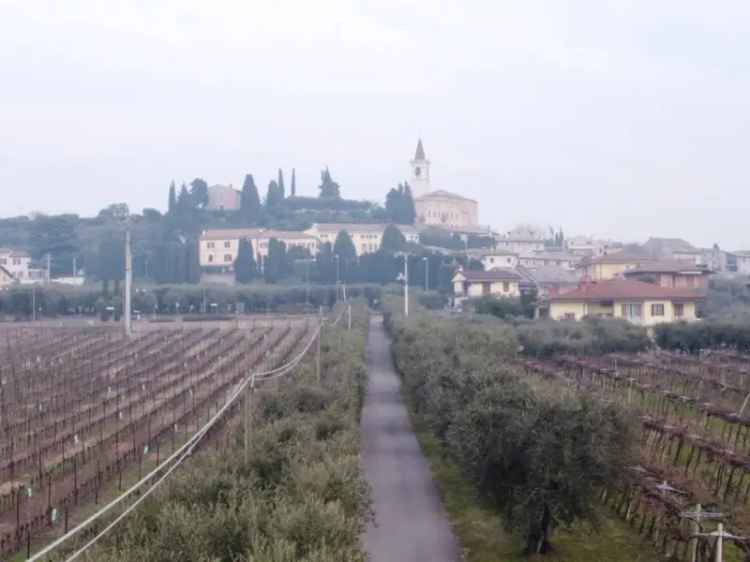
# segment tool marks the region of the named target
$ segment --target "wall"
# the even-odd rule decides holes
[[[518,257],[515,255],[489,255],[483,257],[481,260],[485,270],[488,271],[494,268],[515,268],[518,264]]]
[[[635,268],[637,264],[633,263],[619,263],[615,264],[605,263],[588,264],[584,269],[585,273],[591,280],[596,281],[607,280],[622,277],[622,274],[627,270]]]
[[[551,302],[550,304],[549,317],[555,320],[563,320],[567,314],[574,314],[576,320],[580,320],[585,316],[586,312],[585,304],[581,302],[580,303],[572,302]]]

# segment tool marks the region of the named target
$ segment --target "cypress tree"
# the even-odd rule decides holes
[[[246,239],[241,239],[239,244],[238,253],[235,263],[235,278],[238,283],[246,284],[252,281],[257,276],[257,265],[253,253],[252,243]]]
[[[168,210],[168,214],[172,215],[176,212],[177,206],[177,202],[176,189],[174,181],[172,181],[169,188]]]
[[[357,258],[356,248],[350,236],[346,230],[341,230],[337,236],[333,249],[335,255],[339,255],[341,280],[353,280],[352,271]]]
[[[296,197],[296,173],[294,167],[292,171],[291,186],[291,195],[292,197]]]
[[[266,197],[266,207],[268,211],[273,211],[277,209],[282,205],[284,198],[280,188],[276,181],[272,180],[269,184]]]
[[[404,189],[402,199],[402,220],[401,224],[413,225],[416,220],[416,210],[414,200],[411,189],[408,183],[404,182]]]
[[[247,225],[257,224],[260,219],[261,211],[261,204],[259,194],[253,178],[252,174],[247,174],[244,181],[241,193],[241,202],[240,211],[243,221]]]
[[[284,183],[283,172],[281,168],[278,171],[278,179],[277,183],[280,197],[281,199],[285,199],[286,197],[285,185]]]
[[[388,225],[383,234],[381,245],[382,251],[392,254],[403,250],[406,243],[406,238],[396,225]]]
[[[268,254],[265,261],[264,270],[264,278],[267,283],[276,283],[288,275],[288,262],[286,252],[286,245],[281,241],[271,237],[268,246]]]

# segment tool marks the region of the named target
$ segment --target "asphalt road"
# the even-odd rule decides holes
[[[366,476],[372,487],[375,513],[375,521],[369,525],[364,538],[365,546],[372,562],[457,562],[461,560],[460,549],[441,505],[440,499],[428,465],[421,451],[400,393],[400,380],[393,366],[389,339],[384,330],[381,317],[373,317],[368,343],[369,386],[362,419],[363,463]]]

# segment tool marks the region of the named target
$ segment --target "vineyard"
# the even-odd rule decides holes
[[[697,533],[714,532],[717,520],[722,522],[727,532],[724,559],[746,560],[750,552],[750,445],[750,417],[747,410],[750,397],[750,356],[726,350],[705,353],[698,357],[666,352],[653,352],[641,354],[615,354],[586,358],[563,356],[544,361],[521,359],[520,364],[529,373],[558,381],[575,392],[592,392],[600,401],[620,403],[637,416],[640,426],[640,463],[631,467],[628,483],[623,489],[602,490],[602,498],[635,528],[659,546],[667,556],[679,560],[714,560],[717,540],[710,537],[694,537]]]
[[[118,330],[106,328],[0,328],[0,560],[67,531],[77,513],[102,502],[105,495],[123,491],[123,478],[159,464],[198,430],[228,401],[235,386],[252,372],[270,372],[307,348],[319,325],[315,318],[269,320],[260,325],[223,324],[178,328],[158,326],[127,338]]]

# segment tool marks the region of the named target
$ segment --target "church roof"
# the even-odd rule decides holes
[[[467,201],[476,202],[475,200],[464,197],[458,194],[443,190],[436,190],[417,197],[416,196],[415,201],[421,201],[428,200],[432,198],[438,198],[458,200],[462,200]]]
[[[421,138],[418,140],[418,144],[416,149],[415,156],[414,160],[426,160],[425,152],[423,146]]]

